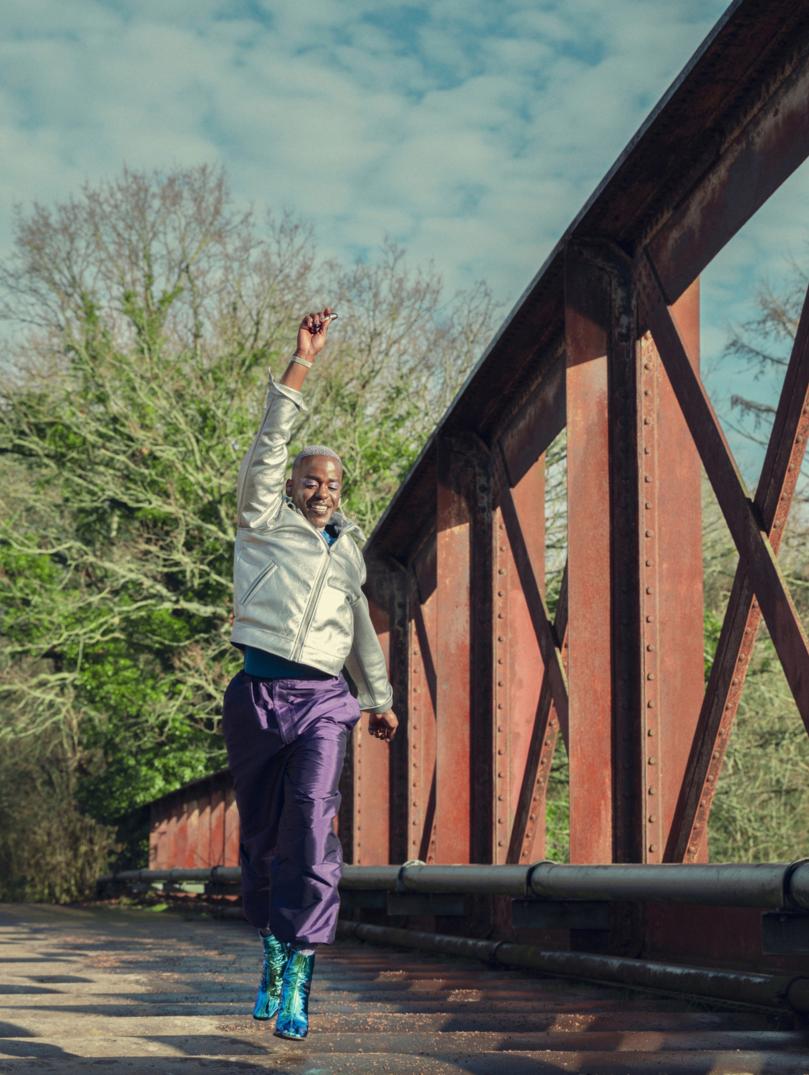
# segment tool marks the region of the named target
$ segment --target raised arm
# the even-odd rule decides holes
[[[254,528],[264,526],[274,518],[283,503],[289,444],[299,414],[306,409],[301,392],[306,377],[317,355],[325,344],[329,325],[334,313],[327,306],[322,312],[308,314],[302,320],[298,329],[296,349],[279,383],[270,376],[267,404],[262,425],[240,467],[237,490],[237,510],[238,526]]]

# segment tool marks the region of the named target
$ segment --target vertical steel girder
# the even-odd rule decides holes
[[[572,862],[661,861],[698,714],[702,663],[702,626],[701,544],[699,473],[690,438],[677,413],[650,340],[636,340],[634,278],[625,260],[600,247],[570,246],[566,261],[567,406],[568,418],[568,661],[570,685],[570,853]],[[679,314],[687,324],[692,348],[698,343],[695,297],[688,295]]]
[[[545,460],[542,454],[511,491],[504,466],[499,471],[493,520],[494,616],[494,734],[493,739],[494,805],[493,862],[525,861],[521,854],[544,856],[545,799],[541,789],[534,788],[527,816],[520,818],[522,828],[519,851],[513,845],[516,816],[533,737],[536,713],[544,675],[544,663],[521,578],[527,571],[540,594],[544,590],[545,528]],[[544,714],[543,742],[555,737],[556,715]],[[511,541],[514,531],[519,529],[519,542]]]
[[[390,862],[391,762],[391,745],[368,734],[367,721],[361,720],[353,732],[350,770],[353,782],[352,831],[350,837],[350,860],[357,864],[374,864]],[[372,620],[390,668],[391,646],[391,629],[389,609],[382,607],[371,597],[368,601]]]
[[[489,466],[483,446],[473,438],[449,437],[439,440],[436,518],[436,572],[437,630],[435,661],[439,672],[436,695],[436,790],[435,853],[438,861],[460,862],[487,861],[491,847],[490,814],[490,771],[476,761],[488,753],[491,736],[490,712],[491,692],[491,608],[490,491]]]
[[[434,656],[437,650],[437,600],[435,578],[435,543],[431,542],[415,562],[408,610],[409,674],[405,730],[407,738],[407,860],[436,861],[435,828],[436,802],[436,737],[437,677]]]

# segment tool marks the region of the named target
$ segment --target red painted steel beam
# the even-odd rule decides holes
[[[702,584],[699,465],[687,427],[650,340],[635,339],[634,280],[625,259],[600,243],[568,250],[566,289],[568,364],[568,645],[571,862],[660,861],[690,749],[699,710],[702,676]],[[698,290],[682,299],[678,312],[695,364],[698,356]]]
[[[367,721],[364,717],[353,732],[352,767],[353,782],[352,841],[352,862],[359,865],[387,864],[390,860],[390,744],[369,735]],[[369,598],[371,618],[389,667],[390,663],[390,622],[388,610]]]
[[[499,468],[495,502],[493,535],[494,631],[494,732],[493,736],[494,804],[493,861],[500,864],[508,861],[522,785],[531,745],[535,714],[544,676],[544,663],[510,533],[515,528],[519,531],[523,573],[528,573],[541,601],[544,588],[545,532],[545,458],[541,454],[511,491],[505,465]],[[544,797],[534,804],[529,824],[540,856],[544,854]],[[506,515],[512,516],[510,526]]]
[[[213,790],[211,797],[210,842],[210,862],[212,866],[225,864],[225,814],[226,806],[224,789],[220,787]]]
[[[641,736],[643,744],[643,800],[644,861],[661,863],[694,738],[703,694],[703,569],[701,515],[701,471],[699,458],[666,373],[650,335],[646,334],[639,343],[639,495],[641,502],[640,557],[640,595],[643,656],[641,674]],[[673,311],[693,369],[699,368],[699,282],[695,282],[682,296]]]
[[[537,559],[536,550],[533,556],[522,527],[513,496],[507,485],[503,482],[500,492],[500,511],[502,518],[502,529],[508,541],[516,572],[539,649],[556,709],[563,721],[567,722],[568,700],[567,679],[561,656],[561,641],[556,635],[542,591],[544,571],[544,547],[542,560]],[[529,528],[535,525],[536,506],[528,517]],[[542,527],[544,531],[544,497],[540,502],[543,513]]]
[[[699,718],[697,732],[679,798],[666,855],[668,861],[695,861],[705,843],[711,806],[750,661],[761,615],[748,575],[740,562],[736,572]],[[809,436],[809,295],[807,291],[755,497],[755,504],[774,553],[779,549]]]
[[[662,287],[655,275],[653,265],[647,256],[640,276],[645,313],[662,359],[745,570],[749,578],[800,713],[809,730],[809,644],[779,567],[759,512],[752,504],[704,388],[690,365],[685,347],[668,309]]]
[[[612,298],[610,277],[575,250],[568,251],[565,282],[567,371],[568,577],[568,639],[570,770],[570,862],[575,863],[606,863],[623,859],[614,832],[617,759],[614,742],[613,713],[615,706],[613,591],[614,536],[612,528],[610,429],[610,384],[608,352],[611,346]]]
[[[240,864],[239,846],[240,840],[240,828],[238,810],[235,797],[235,792],[231,787],[226,794],[225,823],[225,849],[224,866],[236,866]]]
[[[472,541],[471,506],[461,475],[462,461],[447,442],[439,442],[436,541],[436,591],[437,611],[436,666],[439,671],[436,701],[436,807],[435,850],[437,862],[466,863],[471,861],[471,713],[472,703],[471,628],[472,614],[471,597]]]
[[[410,603],[408,706],[406,731],[408,756],[407,779],[408,804],[407,811],[408,842],[407,859],[436,862],[435,827],[436,803],[436,736],[437,674],[433,655],[437,649],[436,543],[431,542],[413,564],[414,585]]]
[[[457,438],[439,440],[438,463],[436,555],[437,630],[435,663],[438,673],[436,704],[436,808],[435,851],[438,862],[487,861],[491,852],[491,831],[489,826],[491,773],[489,767],[472,763],[488,753],[491,740],[491,577],[489,480],[484,448],[473,438]]]
[[[543,673],[540,691],[521,779],[514,808],[514,815],[507,859],[508,863],[527,863],[544,857],[546,853],[546,799],[552,761],[561,730],[567,748],[569,743],[567,719],[560,722],[553,700],[549,677]],[[560,589],[554,621],[554,633],[561,643],[563,664],[567,663],[567,568],[565,568]]]
[[[727,137],[719,139],[714,159],[708,168],[703,161],[703,177],[682,201],[650,243],[648,248],[669,305],[681,294],[721,249],[800,165],[809,153],[809,56],[805,53],[793,56],[790,72],[780,78],[769,99],[762,104],[756,101],[750,118]]]

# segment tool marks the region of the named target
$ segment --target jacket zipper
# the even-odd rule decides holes
[[[331,546],[325,546],[326,557],[323,562],[309,599],[293,650],[291,660],[295,661],[299,659],[307,633],[313,619],[316,606],[320,596],[328,569],[332,550],[342,535],[342,531]],[[318,541],[324,542],[322,538],[318,537]]]

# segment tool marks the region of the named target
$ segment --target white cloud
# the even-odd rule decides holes
[[[65,198],[83,182],[113,176],[123,166],[154,168],[210,162],[225,164],[236,198],[261,206],[290,207],[315,225],[325,251],[337,255],[376,246],[387,233],[406,242],[417,260],[432,259],[453,289],[484,276],[508,309],[616,157],[723,10],[725,0],[500,0],[496,7],[481,0],[413,0],[407,6],[393,0],[306,0],[196,0],[193,5],[168,5],[162,0],[75,0],[11,0],[5,5],[0,122],[5,168],[0,181],[0,249],[9,243],[12,203]],[[727,321],[741,319],[740,293],[752,293],[755,273],[776,271],[780,250],[793,242],[809,180],[804,169],[772,211],[764,213],[719,257],[706,282],[705,348],[716,352]]]

